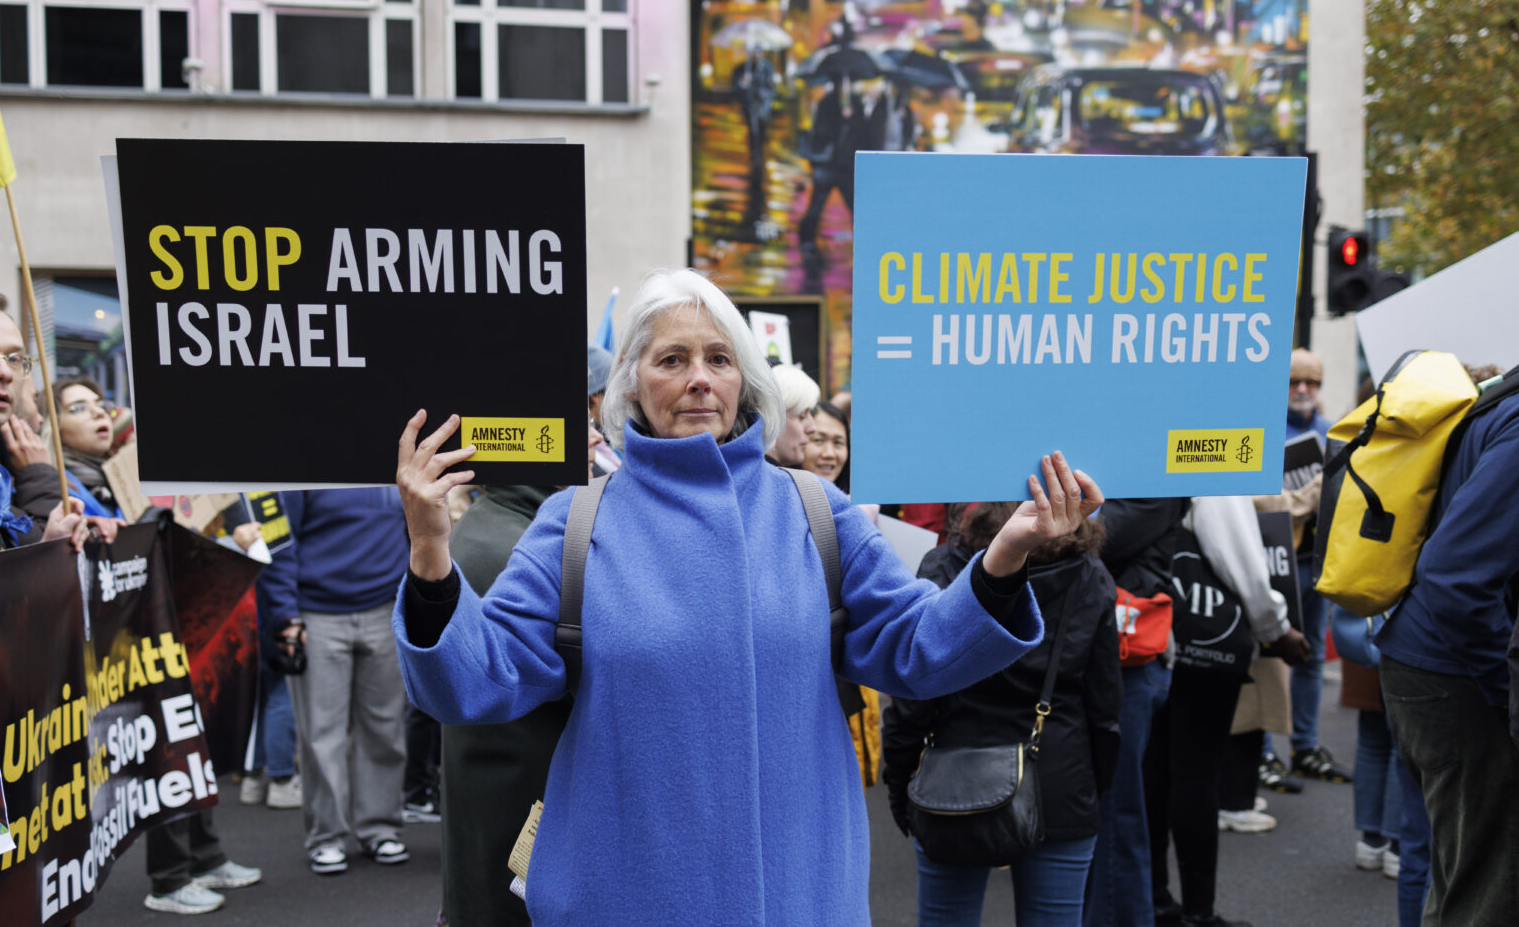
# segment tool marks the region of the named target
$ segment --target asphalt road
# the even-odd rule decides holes
[[[440,857],[438,825],[411,824],[404,835],[412,853],[409,864],[386,867],[352,856],[349,872],[336,877],[316,877],[306,869],[299,812],[238,805],[236,784],[223,779],[224,805],[215,813],[223,844],[232,859],[264,869],[263,883],[229,893],[225,908],[194,920],[209,925],[360,927],[433,927],[440,900]],[[1302,794],[1291,796],[1266,793],[1280,826],[1268,835],[1221,834],[1218,901],[1221,913],[1263,927],[1381,927],[1396,924],[1394,881],[1353,867],[1352,787],[1310,781]],[[868,790],[873,856],[871,898],[874,927],[910,927],[916,923],[915,870],[911,847],[892,824],[882,787]],[[116,864],[92,908],[78,920],[81,927],[173,924],[182,916],[147,911],[141,903],[148,890],[140,839]],[[1322,740],[1347,766],[1354,754],[1355,712],[1338,706],[1338,682],[1326,680],[1322,717]],[[1012,924],[1012,894],[1009,879],[994,873],[988,893],[984,924]]]

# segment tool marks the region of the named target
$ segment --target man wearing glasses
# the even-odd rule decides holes
[[[0,550],[77,534],[80,543],[88,528],[80,513],[71,510],[66,513],[61,505],[58,477],[45,444],[34,429],[19,415],[28,386],[31,364],[20,330],[8,314],[0,310]]]

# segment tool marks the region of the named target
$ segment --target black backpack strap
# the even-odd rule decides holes
[[[1385,393],[1385,380],[1383,385],[1379,385],[1375,395],[1376,405],[1357,435],[1336,454],[1324,468],[1324,479],[1326,483],[1342,468],[1360,490],[1366,502],[1366,508],[1360,528],[1360,535],[1371,540],[1386,543],[1391,537],[1395,516],[1386,510],[1378,494],[1354,469],[1351,458],[1354,451],[1368,444],[1376,429]]]
[[[1504,374],[1500,382],[1494,383],[1481,393],[1448,438],[1442,462],[1441,475],[1447,472],[1459,448],[1462,439],[1472,420],[1494,407],[1504,399],[1519,391],[1519,367],[1515,367]]]
[[[581,623],[585,565],[599,502],[611,473],[591,480],[588,486],[574,490],[565,528],[562,554],[560,610],[555,632],[555,646],[565,665],[568,691],[572,695],[577,688],[582,662],[582,628]]]

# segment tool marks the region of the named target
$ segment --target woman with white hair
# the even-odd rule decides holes
[[[868,927],[869,842],[863,792],[834,687],[825,578],[792,478],[762,457],[786,414],[774,378],[732,302],[703,275],[681,269],[651,273],[632,304],[603,406],[604,420],[627,460],[606,484],[584,568],[581,669],[567,726],[552,761],[525,893],[535,925],[769,924]],[[461,583],[450,557],[444,496],[471,471],[446,472],[475,450],[437,451],[459,425],[456,415],[418,443],[426,412],[416,413],[399,441],[398,476],[412,542],[410,569],[393,623],[408,691],[414,702],[446,723],[507,721],[567,692],[566,664],[555,649],[565,525],[573,489],[547,499],[495,584],[481,597]],[[892,693],[923,699],[959,689],[1004,667],[1041,640],[1042,621],[1025,579],[1025,553],[1046,538],[1066,535],[1103,500],[1098,486],[1056,454],[1042,461],[1044,483],[1030,476],[1031,496],[981,558],[945,591],[913,579],[875,528],[835,490],[827,489],[837,535],[848,624],[839,671],[847,679]],[[475,861],[499,871],[504,859]]]
[[[818,384],[799,367],[782,364],[772,369],[786,413],[784,427],[773,442],[770,451],[772,459],[781,466],[796,468],[803,466],[807,447],[815,428],[814,411],[822,394]]]

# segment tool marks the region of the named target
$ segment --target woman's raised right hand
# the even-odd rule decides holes
[[[397,483],[404,509],[411,546],[410,569],[422,580],[443,580],[453,570],[447,542],[451,526],[446,498],[453,487],[471,482],[475,473],[470,470],[446,473],[447,468],[472,456],[476,450],[473,444],[441,454],[436,451],[459,427],[459,416],[452,415],[435,431],[418,443],[417,438],[427,417],[425,410],[419,410],[408,421],[399,441]]]

